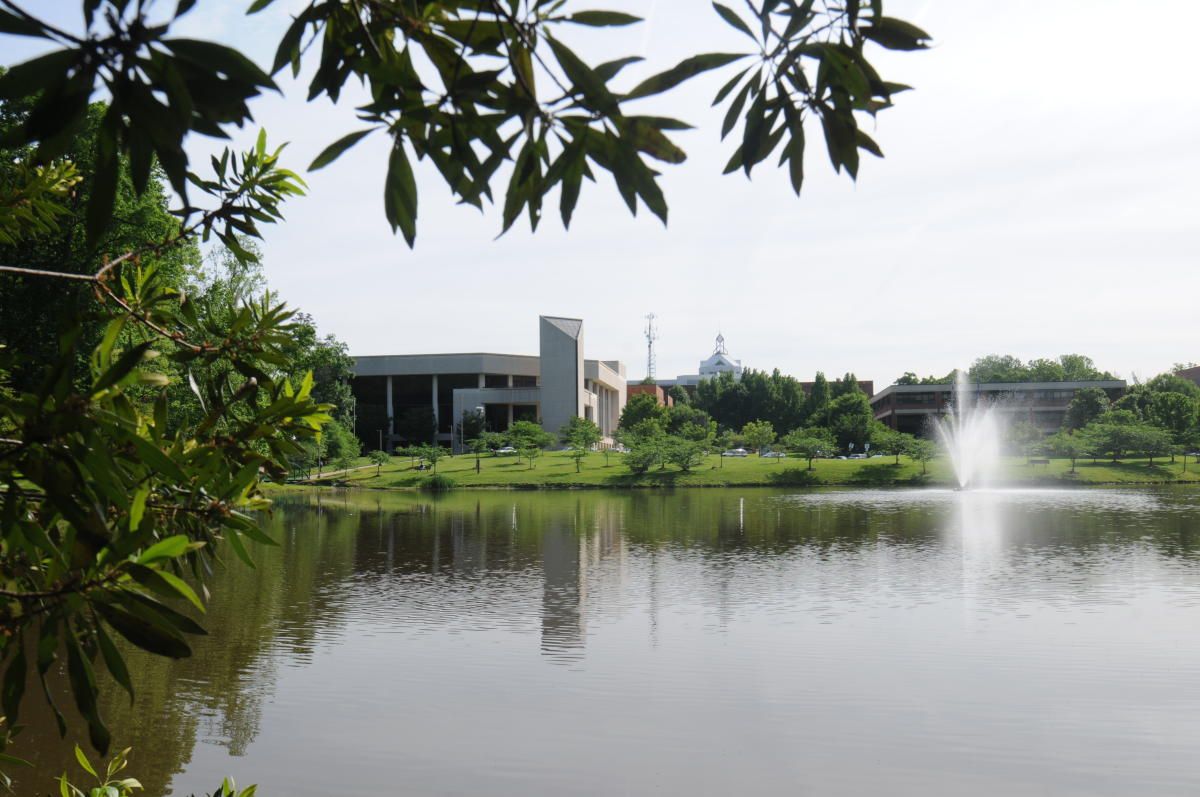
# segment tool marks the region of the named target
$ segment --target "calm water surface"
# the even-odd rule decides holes
[[[257,551],[258,570],[233,566],[216,580],[208,628],[192,659],[174,663],[135,657],[136,703],[110,689],[103,704],[121,745],[134,745],[133,768],[153,795],[209,790],[226,774],[258,784],[263,797],[349,795],[776,795],[1179,795],[1200,793],[1200,498],[1196,491],[859,491],[807,492],[700,490],[671,493],[468,493],[441,498],[325,492],[282,501],[270,524],[281,547]],[[52,775],[68,767],[70,752],[36,710],[19,750]]]

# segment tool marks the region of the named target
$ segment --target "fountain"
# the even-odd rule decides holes
[[[950,458],[960,489],[977,486],[993,474],[999,461],[1001,432],[997,416],[993,409],[982,402],[977,391],[972,389],[965,371],[959,369],[956,376],[953,404],[945,416],[937,420],[938,434]]]

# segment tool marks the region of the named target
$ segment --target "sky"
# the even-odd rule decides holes
[[[646,375],[645,314],[658,315],[657,376],[694,373],[720,331],[743,365],[810,378],[817,370],[889,383],[906,371],[940,375],[990,352],[1028,359],[1078,351],[1125,378],[1153,376],[1177,362],[1200,361],[1200,193],[1200,95],[1187,83],[1199,60],[1192,35],[1200,24],[1200,2],[1164,0],[1134,14],[1131,4],[1105,1],[888,0],[886,13],[913,21],[934,36],[934,47],[920,53],[876,53],[883,77],[915,86],[868,127],[887,158],[864,157],[857,183],[831,172],[818,132],[811,130],[803,195],[794,197],[785,174],[765,164],[752,177],[720,175],[733,146],[718,139],[722,111],[708,107],[723,78],[702,77],[641,112],[678,116],[698,128],[677,137],[690,159],[666,170],[662,183],[671,211],[666,228],[645,209],[632,219],[608,178],[586,186],[569,233],[549,214],[533,235],[521,221],[500,239],[500,210],[456,206],[432,169],[418,165],[419,225],[415,251],[393,234],[382,213],[387,141],[373,135],[326,170],[306,175],[310,194],[286,205],[287,221],[266,230],[265,261],[269,285],[361,355],[461,351],[536,353],[538,314],[583,317],[587,357],[623,360],[631,380]],[[647,18],[641,26],[565,36],[592,62],[640,54],[648,60],[627,70],[629,86],[695,52],[744,50],[745,41],[700,0],[597,0],[568,7],[629,10]],[[287,164],[302,170],[327,144],[356,128],[352,92],[336,108],[325,99],[306,104],[303,81],[280,80],[284,95],[255,101],[251,108],[274,142],[288,141]],[[243,2],[205,0],[180,24],[179,34],[225,41],[267,66],[296,0],[281,0],[267,12],[246,19]],[[31,6],[51,19],[78,27],[78,0],[41,0]],[[4,37],[4,62],[20,61],[37,50]],[[196,137],[188,149],[203,164],[219,144]],[[256,131],[247,129],[235,141],[248,146]]]

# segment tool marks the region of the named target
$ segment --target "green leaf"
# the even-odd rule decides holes
[[[143,485],[134,495],[130,505],[129,514],[128,527],[131,532],[135,532],[141,523],[145,510],[150,491],[149,486]]]
[[[252,568],[255,568],[254,562],[247,552],[238,532],[232,530],[224,536],[229,542],[235,554],[243,563]]]
[[[65,637],[67,651],[68,677],[77,708],[87,723],[91,745],[103,755],[107,753],[111,736],[100,717],[97,704],[98,692],[95,675],[90,662],[83,654],[77,636],[68,628]],[[95,776],[95,772],[89,764],[85,768]],[[76,758],[83,758],[81,754]]]
[[[118,383],[132,371],[150,352],[154,341],[146,341],[128,349],[118,359],[92,386],[92,391],[94,395]]]
[[[571,50],[553,38],[547,35],[547,40],[556,59],[575,89],[582,93],[591,106],[603,113],[612,115],[618,112],[618,104],[616,98],[609,90],[604,81]]]
[[[411,165],[405,150],[403,137],[397,136],[393,145],[385,185],[385,213],[394,233],[399,228],[410,248],[414,245],[416,233],[417,207],[417,189]]]
[[[0,79],[0,99],[16,99],[31,95],[61,79],[65,73],[73,67],[80,57],[75,50],[65,49],[52,52],[11,67]]]
[[[670,89],[703,72],[718,68],[749,56],[745,54],[708,53],[687,58],[672,68],[649,78],[641,83],[625,96],[625,99],[635,99],[657,94]]]
[[[216,71],[223,73],[232,79],[242,81],[248,84],[277,90],[276,86],[268,75],[243,54],[230,47],[213,42],[181,38],[177,39],[164,39],[161,43],[180,58],[199,67],[205,72],[210,73]]]
[[[165,559],[173,559],[181,556],[188,551],[191,544],[189,538],[183,534],[179,534],[163,539],[146,550],[137,558],[137,563],[144,565]]]
[[[95,778],[100,777],[77,743],[74,748],[75,759],[84,770]]]
[[[129,573],[138,583],[165,597],[172,598],[183,597],[200,611],[204,612],[205,608],[196,594],[188,584],[169,571],[153,569],[142,565],[134,564],[129,566]]]
[[[46,32],[42,26],[31,20],[14,14],[8,11],[0,9],[0,34],[31,36],[46,38]]]
[[[370,133],[374,132],[375,128],[371,128],[346,135],[324,149],[310,165],[308,171],[316,171],[331,163],[339,157],[348,149]]]
[[[94,626],[96,631],[98,646],[106,667],[110,674],[129,695],[132,704],[134,697],[134,689],[124,660],[101,623],[97,621]]]
[[[120,165],[114,132],[111,127],[116,123],[115,106],[111,106],[97,134],[95,165],[86,217],[86,230],[88,246],[96,246],[111,220],[116,196]]]
[[[908,51],[926,49],[931,36],[919,27],[900,19],[888,17],[882,17],[874,21],[874,25],[861,27],[859,31],[863,37],[873,41],[888,49]]]
[[[643,20],[639,17],[620,12],[606,11],[582,11],[566,16],[566,21],[584,25],[601,27],[610,26],[624,26],[638,23]]]
[[[617,124],[624,138],[640,151],[644,152],[659,160],[678,165],[686,160],[686,153],[665,136],[658,127],[655,119],[648,117],[630,117]]]
[[[629,65],[643,61],[645,59],[637,55],[624,58],[618,59],[597,65],[593,70],[594,73],[598,78],[606,83],[610,81],[622,70]]]
[[[712,5],[717,12],[727,24],[744,33],[757,43],[759,41],[750,28],[737,14],[727,7],[714,1]]]
[[[131,643],[151,653],[172,658],[185,658],[191,656],[191,649],[178,633],[170,633],[147,620],[111,605],[97,602],[94,607],[103,617],[106,622]]]
[[[741,113],[749,94],[753,87],[757,84],[757,80],[750,80],[746,84],[738,93],[727,111],[722,124],[721,135],[722,140],[732,131],[741,117]]]
[[[18,719],[20,705],[24,693],[27,675],[27,662],[24,650],[23,639],[18,636],[9,642],[16,647],[16,654],[6,670],[3,683],[0,687],[0,701],[5,713],[7,725],[11,727]]]

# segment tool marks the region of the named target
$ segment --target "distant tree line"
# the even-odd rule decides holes
[[[976,383],[1048,382],[1110,380],[1117,378],[1111,372],[1098,370],[1091,358],[1081,354],[1065,354],[1053,359],[1041,358],[1025,362],[1011,355],[988,354],[975,360],[967,372],[968,380]],[[957,368],[943,377],[932,376],[919,377],[913,371],[906,372],[894,382],[899,385],[946,384],[956,382],[958,372]]]

